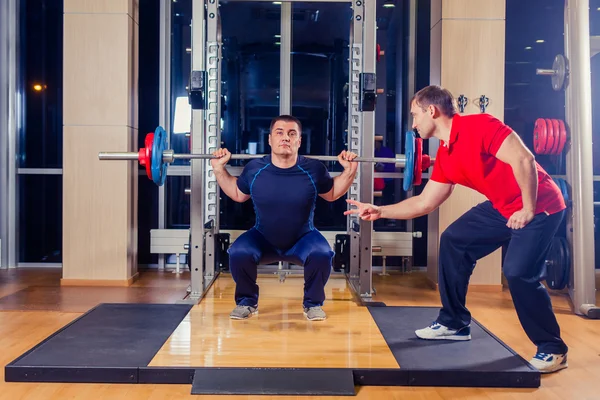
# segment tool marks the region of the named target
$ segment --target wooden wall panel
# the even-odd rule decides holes
[[[505,20],[505,0],[442,0],[442,19],[498,19]]]
[[[98,161],[98,153],[104,151],[132,152],[138,149],[138,82],[139,0],[66,0],[64,19],[64,50],[63,71],[64,75],[63,150],[63,285],[130,285],[137,275],[137,210],[138,164],[130,161]]]
[[[470,99],[463,115],[481,112],[476,101],[482,94],[489,98],[489,105],[485,111],[502,120],[504,116],[504,85],[505,41],[504,0],[434,0],[432,4],[431,37],[431,84],[439,84],[451,91],[457,99],[461,94]],[[484,196],[466,187],[457,186],[453,194],[440,208],[437,214],[437,235],[431,245],[439,239],[439,235],[453,222],[474,206],[486,200]],[[472,290],[501,290],[502,279],[501,268],[501,251],[500,249],[479,261],[470,281]],[[437,262],[428,259],[428,277],[435,285],[438,281],[438,273]]]
[[[139,0],[64,0],[64,13],[67,14],[75,13],[82,14],[128,14],[137,22],[139,22]]]
[[[461,93],[468,97],[469,103],[465,109],[464,114],[472,114],[481,112],[474,101],[482,95],[486,95],[490,100],[489,105],[486,111],[500,119],[504,117],[504,50],[505,44],[504,21],[493,21],[469,20],[463,21],[451,20],[442,22],[442,37],[444,43],[451,43],[460,47],[460,51],[450,51],[445,44],[442,53],[441,81],[443,86],[450,90],[457,98]]]
[[[63,279],[69,279],[125,281],[137,272],[137,265],[136,229],[132,226],[137,224],[137,197],[130,194],[137,189],[137,165],[127,161],[98,161],[98,153],[102,151],[133,151],[137,130],[126,127],[105,127],[65,126],[64,131],[63,188],[65,195],[63,201]]]
[[[129,33],[129,16],[125,14],[99,14],[66,14],[64,24],[64,100],[63,121],[64,125],[105,125],[118,126],[130,125],[131,111],[128,102],[131,92],[128,83],[130,70],[134,66],[129,64],[132,53],[129,49],[131,41]]]

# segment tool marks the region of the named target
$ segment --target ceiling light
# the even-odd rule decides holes
[[[539,39],[541,40],[536,40],[536,43],[543,43],[546,41]]]
[[[529,46],[528,46],[524,48],[526,49],[524,50],[530,50],[533,48]]]

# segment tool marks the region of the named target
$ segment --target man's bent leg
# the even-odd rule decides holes
[[[531,363],[542,372],[552,372],[566,367],[566,355],[568,348],[560,336],[560,329],[552,308],[551,299],[545,287],[540,281],[544,279],[545,267],[545,258],[552,240],[564,216],[564,211],[552,215],[538,214],[524,229],[514,230],[505,258],[504,267],[504,274],[508,283],[518,317],[527,335],[536,346],[538,353]]]
[[[441,235],[440,241],[438,273],[439,277],[439,286],[442,308],[436,321],[429,327],[415,331],[416,335],[423,339],[436,339],[469,340],[471,315],[466,306],[466,298],[469,281],[477,260],[493,252],[510,239],[510,229],[506,226],[507,220],[493,208],[490,202],[486,201],[472,208],[448,227]]]
[[[253,313],[258,305],[259,288],[256,283],[257,277],[257,265],[264,253],[272,251],[272,247],[259,231],[253,228],[238,237],[228,250],[231,274],[236,284],[235,295],[235,299],[236,305],[250,307],[254,308]]]
[[[319,231],[313,230],[305,235],[289,250],[285,253],[285,257],[294,263],[304,266],[304,276],[305,280],[304,291],[303,305],[306,310],[310,310],[314,308],[320,308],[324,304],[325,298],[325,286],[331,274],[332,262],[334,254],[329,243]]]

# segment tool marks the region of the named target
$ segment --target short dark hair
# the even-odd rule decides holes
[[[299,133],[303,132],[302,131],[302,126],[301,122],[297,118],[290,115],[280,115],[272,120],[270,126],[269,133],[271,133],[276,122],[280,121],[289,122],[294,122],[298,125]]]
[[[437,106],[441,113],[449,117],[453,116],[457,113],[455,100],[452,94],[448,90],[436,85],[430,85],[417,92],[411,101],[411,105],[414,100],[416,105],[420,107],[424,110],[431,105]]]

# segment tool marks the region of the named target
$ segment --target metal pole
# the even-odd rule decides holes
[[[373,292],[372,277],[372,244],[373,222],[360,220],[360,297],[366,300],[370,300]],[[363,73],[370,73],[375,74],[376,70],[376,14],[377,4],[375,0],[364,0],[363,47],[362,55],[363,63]],[[362,126],[361,149],[363,154],[372,159],[374,152],[375,120],[375,112],[362,110]],[[360,202],[373,203],[373,179],[374,170],[373,165],[364,163],[360,167]]]
[[[171,0],[162,0],[160,3],[160,41],[159,74],[161,78],[159,81],[159,125],[165,128],[165,132],[170,132],[171,89],[171,61]],[[158,229],[165,229],[166,194],[165,191],[165,186],[158,187]],[[158,261],[159,269],[165,269],[165,254],[158,254]]]
[[[416,91],[416,59],[417,13],[417,0],[410,0],[408,7],[409,7],[408,28],[408,52],[407,73],[408,75],[406,89],[407,99],[412,98]],[[406,115],[407,125],[405,130],[409,130],[412,125],[412,117],[410,111],[411,104],[407,104]],[[407,232],[412,232],[414,229],[414,222],[412,218],[405,221]],[[410,189],[406,194],[406,197],[412,197],[414,194],[414,189]]]
[[[280,91],[279,95],[280,115],[286,115],[291,114],[291,73],[292,65],[291,61],[292,31],[292,3],[288,1],[284,1],[281,5],[280,59]]]
[[[397,158],[373,157],[358,157],[353,160],[357,162],[372,163],[395,163],[404,168],[406,160],[406,155],[397,155]],[[138,153],[130,152],[101,152],[99,155],[99,160],[138,160]],[[197,154],[193,153],[189,154],[178,154],[164,152],[163,161],[168,162],[175,159],[212,159],[216,157],[211,154]],[[264,157],[264,154],[232,154],[230,159],[235,159],[246,160],[260,158]],[[303,157],[323,161],[338,161],[338,156],[312,155],[303,155]]]
[[[441,78],[442,32],[442,28],[437,24],[441,24],[442,8],[442,2],[431,2],[430,23],[430,41],[431,45],[430,52],[430,69],[429,82],[433,85],[441,85]],[[437,283],[438,279],[439,246],[440,226],[439,208],[431,212],[427,217],[427,275],[430,281]],[[432,138],[428,140],[429,155],[436,155],[439,147],[439,139]]]
[[[567,154],[567,180],[570,184],[572,204],[567,221],[567,234],[572,250],[572,278],[569,286],[569,290],[576,314],[581,314],[594,318],[600,318],[600,310],[596,307],[595,284],[594,224],[593,219],[593,180],[592,110],[589,11],[589,0],[565,0],[565,53],[570,65],[569,80],[566,91],[566,121],[571,137],[571,146]]]
[[[360,76],[363,71],[362,40],[364,18],[364,6],[361,1],[354,0],[352,4],[353,17],[350,25],[349,46],[349,56],[348,107],[348,114],[347,145],[350,151],[358,152],[361,148],[362,130],[362,113],[359,111],[360,107]],[[347,217],[347,231],[350,236],[350,267],[349,272],[346,276],[352,290],[358,295],[360,295],[360,289],[358,280],[360,268],[360,233],[355,229],[355,225],[360,227],[359,220],[353,214]],[[361,171],[350,187],[347,195],[348,199],[356,200],[360,201]]]
[[[8,246],[12,245],[12,241],[9,237],[8,230],[8,222],[11,217],[8,210],[8,205],[9,201],[8,194],[9,190],[8,167],[8,152],[9,144],[13,139],[14,135],[8,130],[9,100],[11,94],[6,89],[9,85],[9,77],[11,68],[15,68],[8,62],[4,62],[0,64],[0,172],[0,268],[6,268],[8,263]],[[8,13],[9,2],[2,2],[0,5],[0,59],[8,61],[10,29]]]
[[[20,88],[19,82],[21,77],[17,67],[20,54],[19,47],[20,40],[19,29],[19,13],[18,8],[19,2],[15,0],[8,0],[7,5],[8,11],[7,16],[7,28],[8,40],[7,57],[5,63],[8,67],[7,84],[8,101],[6,110],[8,139],[7,156],[7,192],[8,220],[6,244],[3,243],[6,255],[6,266],[10,268],[17,266],[19,261],[18,257],[20,244],[18,240],[18,226],[19,204],[17,197],[19,192],[17,170],[18,137],[23,101],[22,96],[18,96]]]
[[[191,215],[190,224],[192,249],[190,249],[192,261],[191,270],[191,287],[190,300],[197,300],[201,298],[204,291],[204,206],[203,202],[205,185],[205,160],[191,160],[191,188],[190,209]],[[192,0],[192,70],[204,72],[206,68],[205,57],[205,0]],[[205,153],[205,110],[203,106],[201,109],[192,109],[192,130],[191,135],[192,153]]]
[[[205,147],[206,152],[210,153],[220,148],[221,133],[220,124],[221,117],[220,110],[221,67],[220,52],[221,43],[220,32],[220,19],[218,9],[219,5],[218,0],[207,0],[207,29],[206,60],[207,78],[206,97],[207,101]],[[212,222],[211,229],[205,234],[205,243],[206,247],[204,269],[204,292],[215,278],[215,238],[214,233],[218,232],[219,224],[218,211],[219,207],[219,187],[210,163],[205,163],[204,202],[204,224]]]
[[[552,69],[536,69],[536,75],[547,76],[553,76],[557,74],[557,71],[556,71]]]

